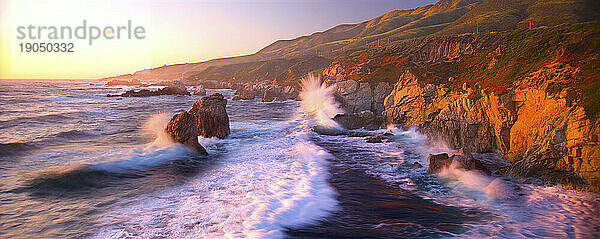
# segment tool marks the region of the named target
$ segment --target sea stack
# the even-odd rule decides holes
[[[229,119],[226,110],[227,101],[222,94],[216,93],[203,97],[199,100],[195,102],[189,112],[197,117],[197,129],[198,135],[207,138],[213,137],[224,138],[230,134]]]
[[[183,112],[173,116],[171,120],[168,124],[166,130],[169,135],[177,142],[185,145],[195,150],[200,154],[207,155],[205,148],[198,142],[197,120],[196,116],[191,114],[187,112]]]

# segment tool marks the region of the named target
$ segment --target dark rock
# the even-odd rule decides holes
[[[263,95],[262,102],[271,102],[277,100],[285,100],[285,98],[283,95],[283,91],[281,87],[270,87],[265,90]]]
[[[438,173],[443,170],[441,169],[448,168],[453,165],[455,168],[460,169],[467,171],[478,171],[483,174],[490,176],[491,172],[478,160],[474,158],[468,149],[460,149],[454,154],[450,157],[445,153],[434,155],[430,155],[428,159],[429,165],[428,172],[432,174]]]
[[[328,127],[319,126],[315,126],[311,128],[311,130],[320,134],[325,135],[335,136],[340,135],[349,135],[349,131],[348,131],[344,129]]]
[[[197,117],[187,112],[183,112],[173,116],[166,128],[167,133],[169,134],[174,141],[185,145],[197,151],[198,153],[206,155],[207,153],[204,147],[198,143],[197,121]]]
[[[411,166],[411,168],[422,168],[423,167],[420,163],[416,162],[414,162]]]
[[[251,100],[255,98],[257,93],[252,87],[247,86],[240,90],[237,90],[236,92],[236,96],[232,99],[237,100],[243,99],[246,100]]]
[[[125,92],[125,93],[118,95],[111,95],[109,94],[106,96],[111,97],[147,97],[151,96],[168,95],[192,95],[184,88],[165,87],[165,88],[157,90],[158,91],[151,91],[146,89],[138,90],[140,91],[130,90]]]
[[[332,119],[338,123],[338,124],[347,129],[355,129],[364,128],[368,130],[374,130],[379,129],[384,119],[377,119],[372,112],[367,110],[368,111],[363,111],[359,113],[349,114],[338,114]]]
[[[198,135],[207,138],[213,137],[224,138],[230,134],[229,119],[226,110],[227,101],[222,94],[216,93],[209,96],[206,96],[195,102],[189,112],[197,116],[197,125]]]
[[[441,154],[433,155],[429,155],[428,159],[429,165],[428,169],[428,173],[433,174],[439,173],[442,169],[450,166],[451,164],[451,159],[450,161],[449,156],[446,152]]]
[[[379,135],[375,135],[377,136],[374,136],[366,138],[366,142],[371,143],[382,143],[382,137]]]
[[[491,173],[483,164],[483,163],[478,160],[474,158],[469,150],[465,148],[461,148],[455,153],[450,157],[452,164],[454,164],[458,169],[462,169],[468,171],[474,170],[482,173],[489,176],[491,175]]]
[[[163,81],[155,83],[144,85],[145,86],[166,86],[176,88],[180,88],[185,89],[186,87],[184,83],[182,81],[178,80],[174,80],[172,81]]]

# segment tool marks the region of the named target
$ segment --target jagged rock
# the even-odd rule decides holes
[[[422,168],[423,167],[420,163],[416,162],[414,162],[411,166],[411,168]]]
[[[283,97],[286,99],[298,100],[299,96],[299,92],[295,87],[291,86],[287,86],[283,88]]]
[[[185,145],[197,151],[198,153],[206,155],[207,153],[204,147],[198,143],[197,121],[197,117],[187,112],[183,112],[173,116],[166,128],[167,133],[169,134],[174,141]]]
[[[461,169],[467,171],[477,171],[485,175],[491,176],[491,172],[478,160],[473,157],[469,150],[465,149],[461,149],[456,152],[450,157],[445,153],[434,155],[430,155],[428,159],[429,165],[428,172],[432,174],[438,173],[444,169],[453,166],[454,168]]]
[[[246,85],[245,87],[240,90],[237,90],[236,92],[236,96],[234,96],[233,100],[238,100],[242,99],[247,100],[251,100],[257,97],[257,90],[253,87],[249,85]]]
[[[461,148],[450,157],[452,164],[454,164],[456,168],[461,169],[468,171],[474,170],[482,173],[489,176],[492,174],[479,160],[475,159],[469,150],[465,148]]]
[[[204,80],[198,83],[202,86],[204,87],[202,88],[209,89],[230,89],[234,88],[235,84],[228,82],[219,81],[213,80]]]
[[[197,95],[202,96],[206,95],[206,91],[203,87],[199,85],[200,86],[196,86],[194,90],[194,95]]]
[[[108,97],[147,97],[151,96],[168,95],[192,95],[184,88],[164,87],[166,88],[155,90],[157,91],[152,91],[145,89],[140,90],[138,91],[132,90],[126,91],[126,92],[119,95],[115,95],[107,94]]]
[[[372,90],[369,83],[360,83],[359,86],[358,90],[356,92],[356,97],[354,105],[354,112],[358,111],[358,112],[362,111],[371,110],[371,105],[373,101],[372,94]]]
[[[197,125],[198,135],[207,138],[213,137],[224,138],[230,134],[229,119],[226,110],[227,101],[222,94],[216,93],[209,96],[206,96],[195,102],[189,112],[192,114],[197,116]]]
[[[379,128],[382,123],[382,119],[377,119],[371,111],[363,111],[359,113],[350,113],[338,114],[332,119],[335,121],[341,126],[347,129],[355,129],[364,128],[368,130],[374,130]]]
[[[441,154],[433,155],[429,155],[428,159],[429,165],[428,169],[428,173],[433,174],[441,172],[444,168],[450,167],[451,163],[451,161],[448,154],[447,153],[443,153]]]

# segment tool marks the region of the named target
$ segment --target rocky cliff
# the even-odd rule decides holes
[[[338,59],[324,72],[327,78],[338,86],[338,93],[347,110],[353,112],[364,110],[378,111],[379,97],[373,97],[375,88],[388,84],[388,78],[399,75],[395,84],[383,101],[383,113],[388,123],[400,126],[417,126],[433,140],[442,140],[455,149],[465,147],[475,152],[499,152],[514,163],[501,171],[509,175],[523,177],[538,177],[548,182],[559,183],[575,188],[600,192],[600,146],[598,140],[600,129],[598,109],[600,30],[600,24],[596,22],[572,27],[560,27],[482,35],[469,35],[450,37],[425,38],[420,42],[408,41],[392,49],[375,52],[365,52],[346,59]],[[386,78],[374,72],[390,65],[394,66]]]

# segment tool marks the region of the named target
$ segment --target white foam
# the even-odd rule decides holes
[[[302,90],[300,93],[300,97],[302,100],[300,105],[302,110],[310,115],[317,120],[317,124],[327,127],[339,127],[339,125],[331,119],[336,115],[344,112],[339,106],[334,97],[335,87],[329,87],[323,82],[322,84],[320,77],[314,75],[310,75],[301,80]]]
[[[432,142],[415,130],[405,131],[391,127],[392,132],[401,139],[403,149],[420,155],[420,160],[425,167],[418,169],[411,169],[407,172],[402,173],[390,169],[386,162],[370,167],[367,172],[399,185],[403,188],[421,194],[423,198],[428,198],[445,205],[466,208],[474,208],[491,213],[480,222],[464,225],[471,229],[462,234],[452,235],[453,237],[478,238],[600,238],[600,195],[591,193],[568,190],[560,186],[547,187],[524,183],[509,177],[489,177],[473,171],[464,171],[453,166],[443,171],[437,176],[442,184],[436,187],[435,184],[423,185],[427,190],[420,190],[411,186],[411,178],[416,177],[421,179],[431,177],[426,171],[427,164],[426,159],[429,154],[447,153],[451,154],[453,150],[449,149],[443,142]],[[391,147],[377,146],[368,146],[367,150],[377,152],[385,156],[401,156],[405,153]],[[362,147],[365,143],[360,140],[355,140],[353,147]]]
[[[100,238],[130,236],[149,238],[159,236],[178,238],[282,238],[286,228],[292,228],[315,223],[337,209],[336,192],[328,183],[327,153],[315,145],[308,142],[306,134],[292,129],[298,126],[296,121],[267,124],[272,128],[271,132],[264,132],[262,137],[252,137],[251,141],[240,143],[240,134],[245,134],[252,123],[232,124],[232,135],[225,140],[201,139],[206,148],[213,148],[215,144],[229,144],[228,152],[220,156],[215,166],[207,169],[202,174],[184,185],[166,190],[146,198],[141,198],[137,204],[119,207],[105,219],[105,227],[96,237]]]

